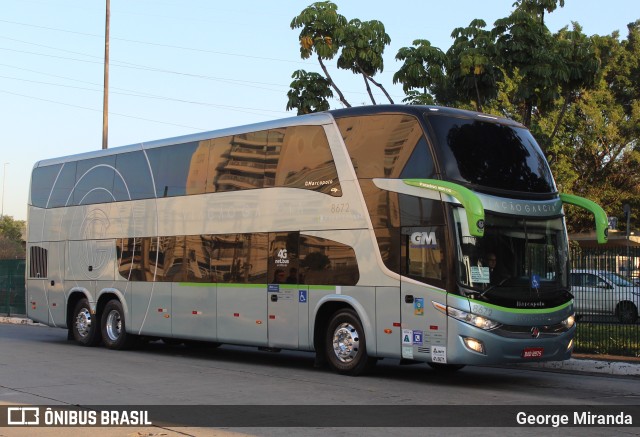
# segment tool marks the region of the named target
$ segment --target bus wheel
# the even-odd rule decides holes
[[[91,310],[88,299],[84,298],[78,301],[74,309],[73,318],[70,329],[72,334],[73,339],[83,346],[96,346],[100,341],[100,330],[98,321],[95,314],[91,314]]]
[[[367,355],[366,340],[363,327],[355,311],[347,308],[336,313],[328,324],[327,335],[325,341],[326,355],[331,368],[338,373],[354,376],[360,375],[371,369],[377,360]]]
[[[102,335],[104,345],[108,348],[118,350],[127,349],[133,346],[136,337],[126,332],[124,313],[122,305],[119,300],[115,299],[108,301],[103,311],[101,323]]]
[[[429,366],[433,369],[439,372],[446,372],[448,373],[457,371],[465,367],[465,365],[446,364],[438,363],[428,363]]]

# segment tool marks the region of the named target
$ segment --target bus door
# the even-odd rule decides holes
[[[401,270],[404,277],[401,284],[402,358],[440,362],[446,362],[446,316],[435,308],[434,303],[446,304],[446,293],[443,289],[445,284],[446,262],[444,258],[445,243],[443,226],[432,226],[428,227],[401,227]]]
[[[267,301],[268,309],[268,341],[269,347],[280,348],[298,348],[299,342],[299,319],[298,315],[299,297],[298,275],[299,269],[299,232],[281,232],[269,234],[269,252]]]

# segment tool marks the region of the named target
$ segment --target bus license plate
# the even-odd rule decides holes
[[[540,358],[543,356],[543,352],[544,348],[525,348],[522,354],[522,358]]]

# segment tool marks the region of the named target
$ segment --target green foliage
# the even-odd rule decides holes
[[[389,36],[385,31],[383,23],[375,20],[364,22],[353,18],[341,32],[342,37],[341,40],[342,50],[337,62],[339,68],[350,70],[356,74],[365,74],[369,76],[373,76],[378,72],[383,72],[383,55],[385,47],[390,44],[391,40]]]
[[[25,221],[15,220],[10,216],[5,215],[0,218],[0,235],[5,238],[20,243],[22,242],[22,232],[25,226]]]
[[[412,47],[405,47],[400,49],[396,55],[396,59],[403,62],[403,64],[393,77],[393,84],[401,83],[406,95],[413,91],[421,91],[425,95],[437,96],[439,90],[445,87],[446,75],[446,63],[447,61],[445,53],[440,49],[431,45],[428,40],[415,40]]]
[[[383,71],[383,53],[386,46],[390,44],[391,39],[386,32],[382,22],[375,20],[364,22],[358,19],[349,21],[337,12],[338,6],[329,1],[313,3],[293,19],[290,25],[292,29],[301,28],[299,36],[301,58],[306,59],[316,53],[327,82],[336,92],[341,102],[347,107],[351,106],[333,80],[324,64],[323,60],[331,60],[340,52],[337,62],[338,68],[350,70],[355,74],[359,74],[363,76],[366,88],[374,105],[376,103],[368,83],[372,83],[382,90],[392,104],[393,100],[382,85],[373,79],[376,73]],[[290,94],[287,109],[300,106],[291,106],[292,98]],[[312,109],[315,105],[309,105],[303,110]]]
[[[599,202],[611,216],[622,217],[622,204],[632,205],[632,227],[640,215],[640,20],[629,24],[627,38],[622,40],[617,32],[607,36],[587,36],[575,22],[554,34],[545,26],[545,15],[564,5],[564,0],[516,0],[507,16],[496,21],[490,30],[482,20],[474,20],[466,27],[455,28],[452,32],[453,43],[447,51],[434,46],[426,39],[415,39],[412,46],[399,49],[395,58],[402,63],[393,76],[393,83],[402,85],[405,104],[440,104],[497,114],[517,120],[529,127],[549,161],[560,191],[584,196]],[[362,75],[373,102],[369,82],[381,87],[371,77],[384,69],[382,54],[390,39],[380,21],[349,20],[338,14],[336,4],[326,1],[312,4],[291,22],[292,28],[300,28],[301,57],[307,58],[316,52],[325,77],[300,74],[292,84],[287,109],[297,108],[300,114],[328,108],[331,86],[345,106],[349,106],[330,77],[322,61],[338,56],[337,66]],[[577,209],[566,215],[570,229],[576,231],[592,229],[592,218]]]
[[[287,94],[288,97],[287,110],[297,109],[297,115],[301,115],[316,112],[328,110],[330,106],[328,99],[333,97],[329,82],[319,74],[314,72],[307,72],[304,70],[296,70],[292,76],[293,80],[290,85],[290,90]]]
[[[637,218],[640,207],[640,150],[638,142],[640,135],[640,89],[634,76],[640,69],[640,30],[637,22],[629,25],[629,39],[620,42],[617,34],[605,37],[592,38],[593,50],[598,54],[600,69],[590,86],[581,90],[568,104],[565,117],[557,129],[551,149],[557,158],[553,163],[554,174],[562,190],[597,200],[609,215],[621,217],[623,205],[627,203],[632,206],[632,222]],[[573,218],[569,223],[572,230],[579,231],[591,229],[590,217],[578,211],[572,211]]]
[[[328,0],[321,2],[317,2],[306,8],[297,16],[292,20],[290,26],[292,29],[301,28],[299,36],[301,57],[305,59],[309,58],[314,52],[322,59],[328,60],[333,58],[337,53],[339,49],[339,45],[336,41],[340,38],[341,30],[348,22],[345,17],[337,13],[338,6]]]
[[[636,357],[640,357],[640,330],[638,325],[627,325],[604,323],[588,323],[578,322],[576,333],[576,340],[575,353],[582,353],[614,355]]]
[[[0,259],[7,259],[24,258],[24,250],[22,246],[22,234],[25,227],[25,221],[14,220],[11,216],[2,216],[0,219]]]

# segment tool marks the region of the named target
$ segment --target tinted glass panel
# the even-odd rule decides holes
[[[155,198],[155,193],[148,163],[143,152],[138,152],[126,153],[117,155],[116,160],[116,168],[118,172],[114,179],[114,186],[113,193],[117,201]]]
[[[268,277],[271,284],[299,284],[299,265],[298,246],[299,232],[283,232],[281,233],[270,233],[269,258],[269,272]]]
[[[233,234],[210,236],[213,240],[213,254],[212,262],[218,282],[233,283],[244,283],[267,284],[267,256],[268,234],[262,233],[260,234]]]
[[[402,274],[417,280],[437,286],[444,287],[446,270],[445,261],[445,241],[444,226],[430,226],[428,227],[408,227],[402,228]]]
[[[399,114],[386,114],[382,115],[340,118],[336,121],[346,145],[358,178],[399,178],[413,153],[417,145],[422,150],[414,157],[423,161],[419,163],[412,163],[406,173],[414,177],[431,177],[433,173],[433,161],[424,141],[423,131],[417,119],[412,116]]]
[[[73,196],[73,205],[85,204],[106,203],[114,201],[113,190],[113,185],[115,173],[115,156],[108,156],[104,157],[78,161],[76,175],[76,186]]]
[[[416,226],[443,225],[444,221],[443,204],[438,201],[400,194],[399,196],[400,218],[402,226]]]
[[[214,177],[210,178],[213,182],[213,187],[209,186],[207,191],[230,191],[261,188],[264,186],[267,142],[268,131],[261,131],[246,134],[236,135],[227,139],[214,140],[214,149],[210,155],[209,172],[215,171]],[[230,149],[227,145],[230,140]]]
[[[359,280],[359,271],[354,250],[350,246],[334,241],[317,237],[307,236],[300,236],[300,266],[299,283],[311,285],[356,285]]]
[[[541,150],[527,129],[476,120],[433,115],[428,118],[435,131],[438,147],[442,154],[442,165],[447,179],[472,184],[513,191],[541,193],[549,193],[557,191],[548,165]]]
[[[194,155],[199,147],[199,143],[195,142],[193,143],[187,143],[173,146],[156,148],[147,150],[147,154],[150,162],[154,177],[157,196],[162,197],[178,196],[187,194],[187,189],[189,176]]]
[[[33,171],[31,183],[31,204],[34,206],[43,208],[47,206],[47,202],[56,178],[62,166],[60,163],[59,165],[55,165],[35,168]]]
[[[130,281],[153,281],[156,271],[158,239],[147,237],[145,238],[132,238],[116,240],[116,246],[119,263],[118,269],[120,276]]]
[[[231,160],[231,152],[233,144],[233,137],[224,137],[210,140],[209,141],[209,153],[208,168],[206,192],[210,192],[223,191],[228,186],[224,181],[226,175],[231,173],[232,169],[227,169]]]
[[[397,273],[406,274],[410,271],[407,259],[407,247],[406,236],[401,236],[401,227],[420,227],[438,225],[444,225],[444,213],[442,204],[438,201],[399,194],[379,189],[369,180],[360,180],[360,184],[371,219],[382,259],[387,268]],[[444,250],[444,246],[440,246],[438,250]],[[404,255],[401,262],[401,251]],[[401,265],[406,266],[402,270]],[[440,287],[441,283],[435,283]]]
[[[48,207],[57,207],[66,206],[68,201],[72,205],[72,193],[76,179],[76,162],[68,162],[63,165],[61,172],[54,185],[51,197],[49,201]]]
[[[265,170],[266,174],[265,184],[269,186],[303,188],[337,196],[341,195],[337,172],[324,129],[320,126],[297,126],[269,131],[269,142],[267,152],[268,163]]]

